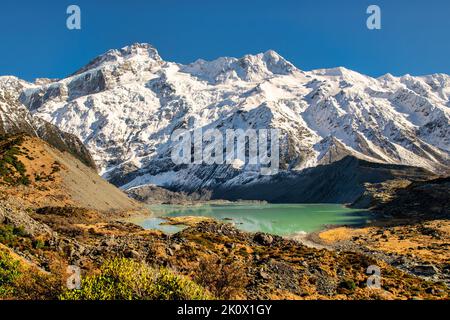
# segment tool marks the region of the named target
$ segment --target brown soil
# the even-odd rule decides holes
[[[21,154],[16,158],[25,165],[27,175],[31,183],[27,186],[20,185],[12,187],[10,186],[0,185],[0,190],[3,197],[8,196],[23,200],[27,204],[32,207],[53,206],[73,206],[108,212],[126,212],[143,210],[143,206],[128,197],[121,191],[98,176],[94,170],[88,167],[68,153],[62,153],[41,140],[37,138],[25,136],[19,146]]]

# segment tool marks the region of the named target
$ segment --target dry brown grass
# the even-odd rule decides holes
[[[200,261],[198,269],[196,272],[196,282],[207,289],[217,297],[223,299],[236,299],[240,298],[248,282],[248,279],[245,272],[245,268],[240,262],[229,259],[222,260],[217,257],[210,256],[204,258]]]
[[[389,254],[391,253],[401,255],[412,255],[426,262],[437,263],[450,263],[450,250],[447,249],[450,245],[450,220],[434,220],[415,224],[393,225],[359,228],[356,229],[344,227],[336,228],[324,231],[318,235],[320,240],[329,245],[347,241],[351,241],[372,250],[379,251]]]
[[[16,157],[24,166],[30,181],[30,185],[13,187],[0,184],[0,190],[2,194],[19,199],[30,207],[35,208],[46,206],[73,206],[120,214],[132,211],[145,211],[143,207],[135,201],[129,198],[121,191],[103,179],[92,169],[88,167],[71,155],[57,150],[38,138],[24,136],[19,146],[21,153]]]
[[[353,238],[355,236],[359,236],[370,233],[371,228],[351,229],[353,228],[343,227],[338,227],[321,232],[318,236],[325,244],[332,244],[336,242],[349,240]]]

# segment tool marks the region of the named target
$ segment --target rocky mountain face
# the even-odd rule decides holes
[[[275,203],[352,203],[360,198],[366,189],[366,184],[379,183],[396,179],[426,180],[434,175],[430,172],[421,168],[399,165],[368,162],[352,156],[348,156],[338,161],[306,169],[301,172],[282,172],[276,175],[239,185],[224,187],[220,186],[216,188],[211,196],[213,198],[235,200],[244,199],[263,200]],[[367,205],[362,205],[361,208],[367,208]]]
[[[4,135],[9,134],[14,134],[24,132],[33,135],[37,135],[34,124],[34,120],[26,107],[22,104],[20,102],[18,98],[21,92],[27,84],[27,83],[14,77],[0,77],[0,130],[0,134]]]
[[[19,100],[21,91],[29,85],[29,84],[14,77],[0,77],[0,135],[11,135],[23,133],[40,138],[47,142],[61,151],[70,153],[76,157],[89,167],[96,169],[96,165],[87,149],[83,144],[75,135],[61,131],[58,127],[38,117],[32,116],[26,106],[24,106]]]
[[[344,68],[304,71],[300,70],[273,51],[236,58],[220,58],[213,61],[199,60],[187,65],[163,61],[155,48],[147,44],[136,44],[117,50],[110,50],[67,78],[60,80],[41,80],[31,84],[18,80],[11,81],[3,99],[13,96],[11,105],[21,110],[27,107],[34,115],[79,138],[90,152],[103,177],[125,190],[151,184],[184,191],[215,190],[216,194],[228,195],[225,191],[290,176],[296,177],[320,165],[329,165],[349,156],[373,163],[419,167],[437,174],[448,174],[450,165],[450,75],[440,74],[418,77],[409,76],[397,77],[388,75],[375,79]],[[212,165],[196,164],[175,166],[170,156],[173,145],[170,134],[181,128],[190,130],[215,128],[222,132],[228,129],[278,129],[280,133],[280,174],[275,177],[263,177],[260,172],[260,165],[245,164],[238,168],[228,164]],[[28,120],[22,126],[33,128]]]
[[[385,188],[390,192],[390,197],[385,201],[375,201],[374,206],[374,211],[381,212],[385,215],[392,216],[398,218],[407,218],[411,221],[413,219],[419,220],[446,219],[450,218],[450,177],[445,178],[439,178],[426,181],[415,181],[402,188],[398,187]]]
[[[126,191],[127,195],[131,198],[143,203],[152,204],[176,204],[183,205],[197,203],[203,201],[207,201],[211,199],[211,192],[207,192],[204,194],[194,193],[176,192],[168,190],[164,188],[152,185],[146,185],[139,187],[130,189]]]

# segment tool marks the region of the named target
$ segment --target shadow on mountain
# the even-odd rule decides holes
[[[348,156],[333,163],[303,170],[299,173],[283,172],[273,176],[269,179],[243,185],[230,187],[219,187],[212,191],[212,199],[240,200],[262,200],[274,203],[352,203],[363,195],[365,191],[365,184],[378,183],[390,180],[399,179],[422,181],[435,177],[432,173],[422,168],[409,166],[368,162],[352,156]],[[358,207],[363,208],[369,207],[369,203]]]
[[[407,218],[409,221],[420,220],[446,219],[450,218],[450,177],[434,179],[429,181],[414,181],[407,187],[394,190],[390,200],[374,207],[374,211],[397,218]]]

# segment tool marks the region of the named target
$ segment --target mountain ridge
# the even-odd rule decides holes
[[[68,78],[43,84],[27,84],[20,92],[20,103],[28,107],[33,114],[77,136],[90,151],[104,178],[125,189],[147,184],[153,184],[170,188],[181,181],[187,189],[215,188],[224,184],[232,186],[261,179],[258,167],[246,165],[239,172],[228,165],[210,166],[199,165],[177,166],[170,164],[170,136],[175,129],[216,128],[223,132],[227,129],[252,129],[275,128],[281,131],[280,162],[282,171],[299,171],[319,165],[332,163],[350,155],[368,161],[421,167],[438,174],[450,173],[450,77],[444,73],[419,77],[386,75],[376,79],[341,67],[308,71],[300,70],[273,51],[239,58],[219,58],[210,62],[199,60],[187,65],[164,61],[153,46],[146,44],[135,44],[118,50],[111,50],[95,59]],[[195,176],[206,177],[197,181]]]

